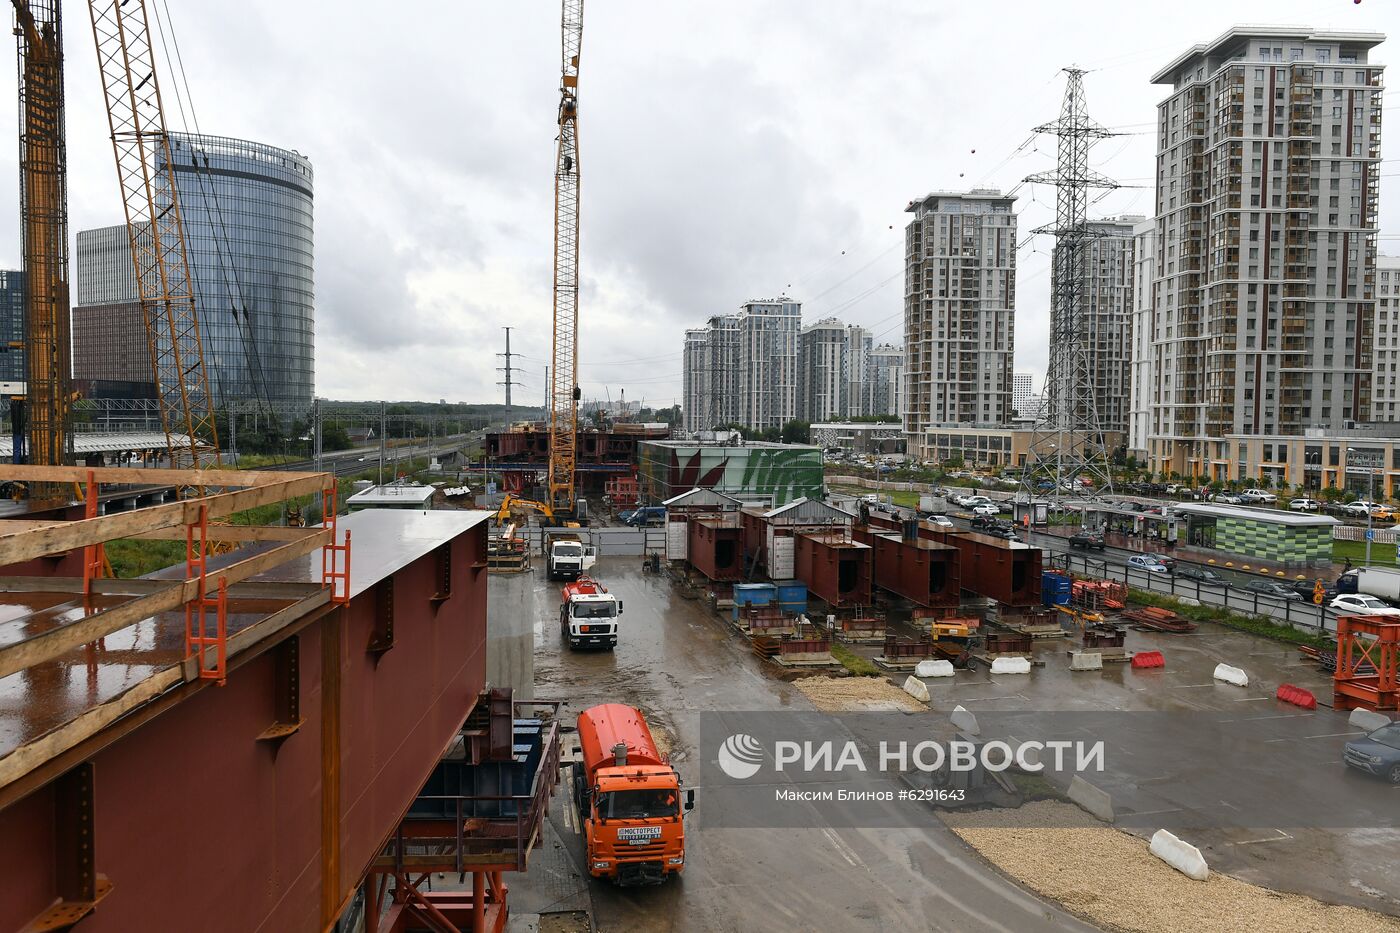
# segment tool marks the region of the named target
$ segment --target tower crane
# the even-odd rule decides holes
[[[219,445],[205,363],[184,226],[174,176],[174,166],[158,80],[146,0],[89,0],[88,4],[135,273],[139,301],[146,329],[160,415],[172,466],[202,468],[221,465]]]
[[[575,515],[575,490],[577,411],[580,394],[577,382],[579,171],[577,128],[577,91],[582,32],[583,0],[562,0],[562,59],[555,180],[555,199],[552,366],[550,370],[548,503],[556,515]]]
[[[26,399],[28,462],[37,465],[61,465],[70,452],[69,417],[72,399],[69,324],[68,251],[62,36],[60,0],[11,0],[15,10],[20,62],[19,100],[21,125],[20,140],[21,201],[25,306]],[[16,450],[15,462],[21,462],[21,452]]]

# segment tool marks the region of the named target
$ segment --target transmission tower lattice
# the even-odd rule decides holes
[[[1095,398],[1092,348],[1084,341],[1088,310],[1085,286],[1088,241],[1100,235],[1091,229],[1086,216],[1090,188],[1113,189],[1119,184],[1088,167],[1089,150],[1097,140],[1115,135],[1086,115],[1082,81],[1084,70],[1065,68],[1068,77],[1061,114],[1055,121],[1036,127],[1036,132],[1058,137],[1056,171],[1028,176],[1024,181],[1056,186],[1056,221],[1033,232],[1053,234],[1051,331],[1043,408],[1035,424],[1022,485],[1027,498],[1048,499],[1057,508],[1066,499],[1092,497],[1112,490],[1109,453]]]

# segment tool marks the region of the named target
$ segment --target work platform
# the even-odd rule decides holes
[[[333,481],[323,474],[209,472],[196,478],[206,495],[130,512],[70,521],[0,521],[0,574],[26,572],[0,578],[0,875],[0,929],[172,930],[196,923],[203,930],[324,929],[340,917],[468,717],[485,685],[486,511],[364,511],[307,529],[211,524],[213,520],[263,504],[318,493]],[[235,542],[239,548],[135,580],[104,580],[91,571],[93,551],[105,542],[132,537]],[[170,471],[0,467],[0,479],[37,480],[33,471],[68,471],[94,495],[99,484],[151,480],[194,485],[196,477]],[[43,576],[44,564],[81,569],[82,576]],[[76,551],[83,560],[51,558]]]

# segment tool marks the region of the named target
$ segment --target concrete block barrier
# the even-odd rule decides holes
[[[1390,717],[1380,713],[1362,709],[1356,709],[1351,712],[1348,720],[1349,724],[1368,733],[1391,723]]]
[[[1242,669],[1222,663],[1217,665],[1213,674],[1215,680],[1246,688],[1249,683],[1248,675]]]
[[[957,729],[972,735],[980,735],[980,728],[975,715],[959,704],[954,709],[949,719]]]
[[[1068,796],[1071,801],[1095,817],[1106,822],[1112,823],[1114,819],[1114,811],[1111,797],[1108,793],[1089,783],[1076,774],[1071,780],[1068,790]]]
[[[1103,670],[1103,657],[1101,652],[1070,651],[1070,671],[1084,671]]]
[[[919,701],[926,703],[930,701],[930,695],[927,686],[919,679],[911,674],[906,680],[903,686],[904,691]]]
[[[925,660],[919,662],[915,669],[915,675],[922,678],[929,677],[949,677],[954,676],[955,672],[952,662],[947,660]]]
[[[1031,667],[1029,659],[1017,657],[998,657],[993,660],[991,668],[991,674],[1029,674]]]
[[[1150,843],[1149,851],[1175,869],[1195,880],[1206,881],[1209,876],[1208,866],[1198,848],[1183,841],[1166,829],[1156,831]]]

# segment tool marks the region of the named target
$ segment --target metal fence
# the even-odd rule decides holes
[[[666,555],[666,537],[664,527],[631,528],[627,527],[602,527],[594,528],[571,529],[569,533],[576,534],[588,545],[598,547],[598,556],[639,556],[653,552]],[[534,554],[543,554],[543,529],[532,526],[524,533]]]
[[[1267,618],[1280,625],[1288,625],[1301,630],[1316,633],[1323,631],[1335,633],[1338,613],[1308,601],[1282,599],[1233,587],[1223,587],[1197,581],[1177,578],[1174,574],[1154,572],[1074,554],[1053,554],[1050,560],[1051,566],[1086,576],[1122,582],[1131,587],[1150,592],[1191,599],[1203,605],[1222,607],[1241,614]]]

